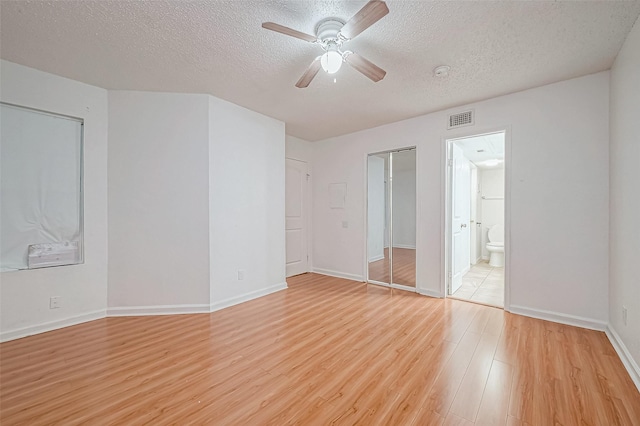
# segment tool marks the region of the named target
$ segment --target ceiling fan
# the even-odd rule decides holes
[[[316,36],[311,35],[271,22],[262,23],[263,28],[274,31],[313,43],[317,44],[326,52],[315,59],[295,85],[299,88],[306,88],[321,68],[329,74],[333,74],[339,70],[344,61],[361,73],[375,82],[382,80],[386,74],[384,70],[361,56],[351,51],[341,51],[342,45],[355,37],[389,13],[389,9],[384,1],[371,0],[346,23],[339,18],[328,18],[320,21],[316,27]]]

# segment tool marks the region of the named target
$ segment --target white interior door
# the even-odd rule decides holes
[[[470,201],[471,197],[470,190],[471,185],[470,170],[470,161],[465,157],[462,149],[454,144],[452,144],[452,191],[451,195],[452,203],[452,218],[451,222],[452,226],[452,238],[451,273],[452,277],[450,287],[450,294],[452,294],[461,286],[463,275],[469,270],[470,264]]]
[[[470,226],[469,224],[470,232],[470,264],[473,265],[477,263],[477,259],[481,256],[478,251],[479,245],[477,241],[477,236],[476,225],[478,221],[477,205],[478,193],[477,189],[478,175],[478,170],[476,166],[470,163]]]
[[[300,161],[286,158],[285,182],[286,192],[285,201],[286,231],[286,273],[287,277],[303,273],[308,272],[307,224],[307,174],[308,170],[307,163]]]

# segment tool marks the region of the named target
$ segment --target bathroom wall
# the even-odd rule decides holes
[[[482,233],[482,241],[481,246],[482,254],[482,258],[486,260],[489,259],[489,253],[486,248],[488,240],[488,230],[495,224],[504,224],[504,168],[499,169],[481,169],[479,174],[481,211],[480,218]]]

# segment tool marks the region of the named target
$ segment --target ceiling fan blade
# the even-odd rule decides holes
[[[375,82],[382,80],[386,76],[386,71],[385,71],[371,62],[359,55],[355,53],[351,53],[346,55],[344,60],[351,66],[355,69],[363,74]]]
[[[287,35],[310,42],[315,42],[317,39],[317,37],[298,31],[288,27],[284,26],[271,22],[264,22],[262,25],[263,28],[277,32]]]
[[[376,22],[389,13],[389,9],[384,1],[371,0],[344,25],[340,31],[340,34],[347,39],[351,39],[361,33]]]
[[[301,77],[296,84],[296,87],[300,88],[304,88],[308,87],[310,83],[316,75],[321,68],[320,57],[317,57],[311,64],[305,72]]]

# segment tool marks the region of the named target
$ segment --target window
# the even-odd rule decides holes
[[[2,103],[0,107],[0,265],[1,271],[27,269],[83,263],[83,236],[82,151],[83,123],[80,119],[24,108]]]

